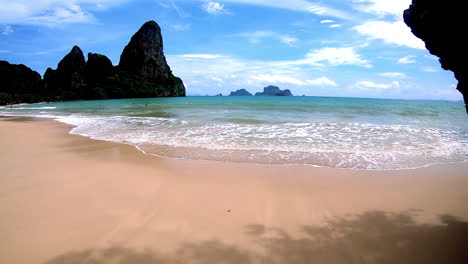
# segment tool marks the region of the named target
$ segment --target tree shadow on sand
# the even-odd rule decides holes
[[[100,250],[89,250],[68,253],[57,257],[44,264],[102,264],[106,263],[125,264],[137,263],[142,264],[157,263],[161,264],[180,263],[206,264],[211,263],[233,264],[248,263],[271,263],[276,264],[323,263],[330,264],[377,263],[381,264],[392,263],[422,263],[426,264],[445,263],[468,263],[468,222],[463,222],[452,216],[446,215],[439,216],[443,224],[439,225],[418,224],[414,221],[415,211],[406,212],[397,214],[378,211],[373,211],[351,217],[328,219],[323,226],[302,226],[300,236],[293,236],[278,228],[272,228],[257,224],[246,226],[246,233],[262,248],[261,252],[250,249],[244,249],[218,241],[208,241],[200,243],[183,244],[177,250],[170,254],[165,254],[149,250],[139,251],[120,247],[116,247]]]

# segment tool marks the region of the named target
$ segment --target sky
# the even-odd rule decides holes
[[[333,0],[322,1],[302,0],[76,0],[36,0],[32,5],[30,0],[0,0],[0,59],[16,64],[25,64],[42,75],[47,67],[56,68],[59,61],[77,44],[85,54],[89,52],[104,54],[110,58],[114,65],[118,65],[121,52],[132,36],[145,21],[154,20],[160,25],[163,34],[165,55],[173,73],[184,81],[188,95],[214,95],[220,93],[226,95],[235,90],[244,88],[253,93],[262,91],[264,86],[275,85],[283,89],[290,89],[294,95],[362,97],[381,98],[462,100],[461,94],[455,89],[457,82],[452,73],[441,69],[438,59],[426,50],[423,42],[414,36],[402,20],[402,13],[410,4],[411,0]]]

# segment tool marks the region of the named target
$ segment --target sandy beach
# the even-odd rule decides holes
[[[31,263],[51,264],[102,263],[320,263],[462,263],[468,259],[466,253],[468,209],[468,163],[441,165],[409,170],[383,171],[334,169],[305,166],[280,166],[169,159],[146,155],[131,146],[96,140],[69,134],[70,126],[47,119],[1,117],[0,123],[0,263],[10,264]]]

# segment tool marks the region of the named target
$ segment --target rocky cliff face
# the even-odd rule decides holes
[[[26,66],[22,64],[17,65],[15,64],[11,64],[6,61],[0,61],[0,77],[1,83],[0,88],[0,92],[23,93],[32,93],[37,92],[40,86],[41,78],[40,74],[32,70]]]
[[[110,59],[103,55],[95,53],[88,53],[88,59],[86,63],[86,78],[88,82],[95,83],[115,74],[115,70]]]
[[[85,76],[86,63],[82,51],[78,46],[74,46],[70,52],[59,62],[56,71],[48,68],[44,76],[44,80],[47,91],[51,95],[56,94],[64,95],[64,99],[69,99],[82,98],[82,95],[86,87]]]
[[[166,61],[163,51],[163,42],[160,28],[155,21],[148,21],[132,37],[130,41],[123,51],[120,58],[119,68],[128,72],[138,74],[147,78],[156,79],[168,79],[172,73]]]
[[[168,96],[185,96],[185,88],[181,79],[173,75],[166,61],[163,51],[163,42],[159,26],[152,20],[143,25],[133,37],[122,53],[119,66],[114,67],[109,59],[103,55],[89,52],[87,62],[80,47],[76,46],[58,63],[56,71],[48,67],[44,75],[44,80],[41,80],[40,75],[23,65],[11,65],[7,62],[0,62],[0,76],[2,80],[6,80],[6,88],[0,87],[0,104],[25,102],[24,96],[12,98],[11,94],[24,94],[27,89],[32,91],[34,98],[26,102],[90,99],[131,98]]]
[[[424,41],[426,46],[430,53],[439,57],[442,68],[446,70],[450,70],[454,72],[456,78],[459,82],[457,88],[463,95],[466,104],[468,101],[468,67],[465,66],[468,59],[468,54],[464,35],[462,28],[465,23],[465,5],[464,1],[456,0],[447,0],[443,1],[433,0],[413,0],[409,8],[405,10],[403,15],[405,23],[410,27],[413,34]],[[465,106],[468,114],[468,105]]]
[[[258,92],[254,95],[257,96],[292,96],[292,94],[290,90],[288,89],[282,90],[278,87],[270,85],[271,86],[264,87],[264,91],[262,93]]]
[[[132,37],[130,41],[121,54],[119,65],[118,67],[121,72],[120,76],[129,74],[144,78],[143,82],[148,86],[151,81],[158,83],[153,90],[156,96],[185,96],[185,88],[180,78],[175,77],[166,61],[163,51],[163,43],[160,26],[154,21],[149,21],[144,24]]]
[[[81,96],[85,99],[98,99],[113,98],[109,94],[109,90],[112,90],[112,87],[108,87],[108,78],[114,75],[116,71],[110,60],[105,56],[100,54],[94,53],[88,53],[88,59],[86,63],[85,74],[86,88]]]
[[[26,103],[34,102],[38,100],[35,95],[42,91],[42,84],[40,74],[21,64],[18,65],[9,63],[5,61],[0,61],[0,105],[11,103],[28,102]]]

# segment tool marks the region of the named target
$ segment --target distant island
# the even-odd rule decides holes
[[[231,92],[229,96],[254,96],[251,93],[244,89],[241,89]]]
[[[255,96],[293,96],[290,90],[288,89],[282,90],[281,91],[279,87],[270,85],[271,86],[264,87],[264,91],[255,93]],[[244,89],[241,89],[231,92],[229,96],[253,96],[251,93]]]
[[[254,95],[257,96],[293,96],[290,90],[289,89],[281,90],[280,91],[279,87],[270,85],[270,86],[265,87],[263,92],[258,92]]]
[[[182,80],[174,76],[167,62],[163,52],[163,41],[159,25],[154,21],[148,21],[134,34],[120,56],[119,66],[113,66],[110,60],[104,55],[93,53],[88,53],[88,58],[86,62],[82,51],[78,46],[74,46],[70,52],[59,62],[56,70],[49,68],[45,72],[43,80],[37,72],[24,65],[11,64],[6,61],[0,61],[0,105],[19,103],[31,103],[45,101],[80,100],[132,98],[185,96],[186,92]]]

